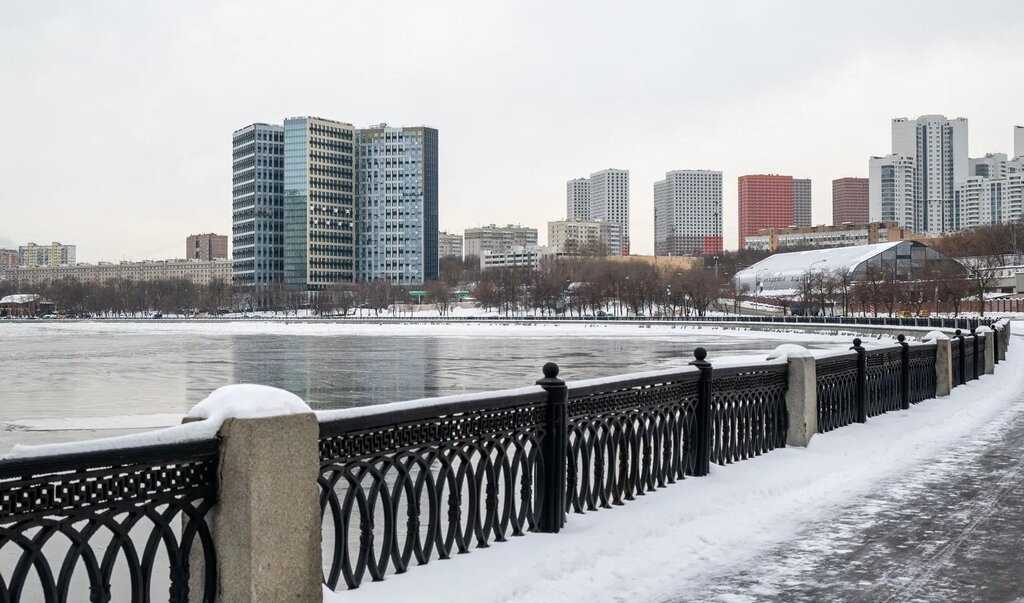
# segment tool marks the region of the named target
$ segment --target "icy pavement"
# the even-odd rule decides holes
[[[881,481],[874,492],[828,512],[785,543],[768,549],[743,564],[741,571],[730,570],[694,580],[686,587],[687,594],[671,601],[720,601],[732,603],[762,601],[1024,601],[1024,412],[1024,392],[1019,393],[1016,405],[976,434],[951,446],[935,461]]]
[[[927,400],[906,411],[893,412],[813,438],[808,448],[784,448],[751,460],[713,469],[709,477],[688,479],[609,510],[569,516],[565,529],[558,535],[532,534],[421,567],[354,590],[327,595],[326,601],[635,601],[900,600],[1011,600],[1024,595],[1014,569],[1024,568],[1021,478],[1024,455],[1024,338],[1015,337],[1005,363],[1000,363],[996,373],[956,389],[950,397]]]

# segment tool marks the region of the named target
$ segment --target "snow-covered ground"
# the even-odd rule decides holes
[[[906,411],[894,412],[826,434],[816,435],[807,448],[788,448],[730,466],[713,466],[711,476],[686,480],[616,508],[581,515],[571,514],[564,530],[558,535],[532,534],[444,561],[436,560],[379,583],[366,583],[359,590],[325,594],[328,601],[662,601],[680,596],[694,579],[742,566],[758,552],[792,539],[804,525],[824,519],[844,503],[871,491],[881,480],[890,479],[942,455],[953,444],[968,445],[976,432],[994,428],[991,422],[1024,410],[1024,372],[1015,369],[1024,361],[1024,341],[1015,336],[1005,363],[998,364],[996,373],[956,389],[950,397],[925,401]]]

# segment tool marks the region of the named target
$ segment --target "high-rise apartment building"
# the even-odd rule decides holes
[[[620,169],[606,169],[591,174],[589,180],[590,209],[589,216],[589,221],[602,221],[613,222],[620,225],[623,230],[623,255],[629,255],[629,171]]]
[[[19,255],[18,250],[12,249],[0,249],[0,271],[15,269],[18,265],[18,261]]]
[[[832,224],[837,226],[847,223],[859,224],[868,222],[870,218],[869,213],[869,178],[844,177],[832,181]]]
[[[793,183],[793,225],[797,227],[808,227],[812,225],[812,188],[810,179],[802,179],[794,178]]]
[[[1007,173],[1007,165],[1009,159],[1005,153],[988,153],[984,157],[978,158],[970,158],[968,161],[968,178],[978,177],[987,178],[1004,178]]]
[[[232,279],[235,284],[263,286],[273,283],[282,283],[284,271],[284,127],[277,125],[254,123],[235,131],[232,136],[233,185],[232,230]],[[190,248],[188,257],[193,257]]]
[[[452,257],[463,258],[463,239],[462,235],[449,233],[443,231],[438,234],[438,252],[439,258]]]
[[[296,117],[284,120],[284,280],[286,284],[310,290],[323,290],[337,283],[354,282],[356,275],[355,129],[351,124],[315,117]]]
[[[570,255],[595,255],[622,256],[622,226],[612,222],[567,221],[548,222],[548,247],[554,249],[556,253]]]
[[[356,131],[358,234],[357,257],[357,279],[362,280],[383,280],[396,283],[415,284],[437,279],[439,251],[438,234],[438,130],[425,127],[391,127],[384,123]]]
[[[502,227],[493,225],[466,229],[464,233],[464,248],[466,257],[472,256],[481,257],[484,252],[503,253],[511,251],[512,247],[525,247],[536,246],[538,241],[538,234],[537,229],[518,225],[509,225]]]
[[[719,255],[723,249],[722,224],[722,172],[706,170],[676,170],[666,173],[665,179],[654,183],[654,210],[655,256]]]
[[[590,221],[590,181],[584,177],[567,181],[566,202],[566,219],[569,221]]]
[[[745,237],[757,234],[759,230],[769,228],[780,228],[795,226],[795,215],[797,203],[797,191],[800,191],[800,204],[806,204],[805,198],[809,196],[810,182],[794,184],[801,180],[785,175],[745,175],[738,178],[738,186],[739,245],[743,249]],[[800,213],[806,213],[806,207],[802,207]]]
[[[953,230],[955,185],[966,180],[969,175],[968,148],[968,123],[966,118],[949,119],[941,115],[925,115],[914,120],[898,118],[892,120],[892,154],[915,158],[915,197],[914,224],[900,224],[909,227],[915,232],[936,235]]]
[[[1024,126],[1018,125],[1014,127],[1014,157],[1024,157]]]
[[[18,266],[25,267],[50,267],[76,264],[76,245],[64,245],[58,242],[53,242],[49,245],[38,245],[32,241],[18,248]]]
[[[872,157],[869,161],[869,218],[871,222],[894,222],[900,227],[913,229],[918,220],[917,211],[924,208],[916,203],[917,195],[916,160],[913,156],[889,155],[884,157]]]
[[[186,258],[192,260],[210,261],[220,259],[227,259],[228,255],[228,245],[227,236],[208,233],[208,234],[189,235],[186,240]]]

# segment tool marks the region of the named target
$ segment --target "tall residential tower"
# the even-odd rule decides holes
[[[846,223],[857,224],[867,223],[870,219],[869,210],[869,178],[844,177],[832,181],[832,224],[838,226]]]
[[[965,181],[968,176],[968,123],[966,118],[949,119],[941,115],[925,115],[916,119],[898,118],[892,120],[892,154],[915,158],[915,204],[913,224],[899,224],[911,228],[915,232],[936,235],[952,230],[954,221],[953,206],[956,184]]]
[[[722,224],[722,172],[705,170],[677,170],[668,172],[665,179],[654,183],[654,208],[655,256],[717,255],[723,251]]]
[[[630,242],[629,231],[629,171],[621,169],[606,169],[591,174],[589,179],[590,185],[590,210],[589,221],[605,221],[619,224],[622,228],[623,251],[622,255],[629,255]]]

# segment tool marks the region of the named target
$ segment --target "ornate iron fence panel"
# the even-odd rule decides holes
[[[693,369],[656,377],[636,378],[593,386],[570,386],[568,406],[568,447],[566,508],[580,513],[621,504],[637,496],[682,479],[693,469],[696,422],[699,371]]]
[[[866,353],[867,413],[869,417],[900,409],[901,401],[901,385],[900,381],[902,368],[901,347],[871,350]]]
[[[959,385],[961,380],[961,364],[960,360],[962,352],[958,338],[953,337],[950,339],[951,353],[952,375],[952,387],[955,387]]]
[[[711,461],[721,465],[753,457],[785,445],[788,422],[785,397],[788,381],[788,366],[783,363],[774,366],[770,365],[759,367],[733,367],[714,370],[712,381],[711,414]]]
[[[816,383],[818,410],[818,432],[823,433],[854,423],[857,418],[857,353],[850,352],[841,356],[825,358],[816,360]]]
[[[936,389],[936,344],[931,344],[911,346],[910,351],[909,371],[910,391],[909,399],[910,403],[917,403],[927,399],[935,397]]]
[[[403,573],[413,564],[426,564],[435,555],[443,560],[455,553],[463,553],[522,534],[536,527],[544,463],[541,447],[546,423],[546,393],[538,387],[528,394],[483,396],[470,402],[454,402],[323,422],[320,426],[320,502],[325,525],[324,530],[326,585],[335,590],[342,579],[348,588],[357,588],[367,575],[376,582],[390,572]]]
[[[135,602],[168,599],[175,602],[214,600],[216,589],[216,555],[206,515],[217,499],[218,442],[208,441],[19,460],[0,461],[0,601],[94,601],[129,600]]]

